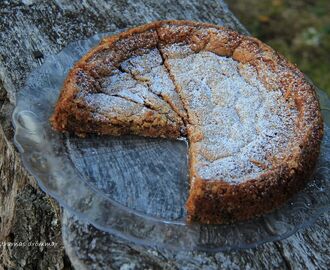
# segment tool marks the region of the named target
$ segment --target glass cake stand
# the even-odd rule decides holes
[[[330,203],[330,100],[324,92],[318,91],[322,106],[322,111],[325,121],[325,134],[321,148],[321,154],[313,178],[307,187],[279,209],[253,220],[227,225],[211,225],[189,224],[185,222],[185,211],[184,206],[188,193],[188,184],[187,145],[185,141],[146,138],[130,136],[120,137],[106,137],[90,136],[84,139],[55,132],[50,127],[49,120],[62,85],[68,71],[72,66],[79,59],[106,34],[98,34],[86,40],[73,42],[58,54],[47,58],[44,64],[31,73],[24,88],[17,97],[17,105],[13,114],[13,122],[15,129],[14,141],[20,153],[25,167],[37,180],[42,189],[57,200],[60,205],[71,211],[80,218],[100,229],[132,242],[149,246],[163,247],[168,249],[218,251],[233,249],[250,248],[262,243],[286,238],[297,231],[310,225],[323,213],[329,210]]]

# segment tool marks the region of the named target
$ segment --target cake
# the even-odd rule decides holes
[[[323,132],[323,126],[318,100],[314,88],[297,68],[268,46],[255,38],[242,35],[234,31],[210,24],[187,21],[158,21],[138,27],[104,39],[75,64],[68,75],[51,119],[52,126],[56,131],[69,132],[81,136],[91,133],[116,136],[128,134],[152,137],[177,138],[186,137],[189,143],[189,159],[190,193],[186,205],[189,222],[220,224],[244,220],[266,213],[282,204],[295,193],[304,187],[312,172],[318,156]]]

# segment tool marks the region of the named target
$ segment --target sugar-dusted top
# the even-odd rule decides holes
[[[295,134],[295,125],[298,114],[293,104],[286,100],[281,89],[269,91],[258,78],[255,68],[248,64],[241,64],[231,58],[218,56],[212,52],[186,53],[187,49],[183,45],[182,52],[183,57],[177,57],[168,60],[168,66],[177,84],[182,98],[187,109],[191,134],[200,133],[201,137],[195,141],[191,141],[191,155],[195,162],[195,170],[202,179],[223,180],[231,182],[239,182],[245,179],[255,178],[266,170],[271,169],[272,165],[276,160],[281,159]],[[177,44],[173,50],[179,51]]]

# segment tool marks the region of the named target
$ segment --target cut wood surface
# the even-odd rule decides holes
[[[16,102],[16,95],[23,85],[30,72],[42,64],[45,58],[59,52],[72,41],[84,39],[101,32],[110,32],[160,19],[184,19],[208,22],[229,27],[246,34],[245,29],[227,8],[223,1],[182,0],[150,1],[135,0],[117,1],[80,1],[58,0],[51,1],[24,0],[20,1],[0,1],[0,179],[1,183],[0,194],[0,269],[178,269],[322,269],[330,269],[330,218],[328,212],[319,218],[316,223],[284,240],[262,245],[254,249],[210,254],[199,252],[171,252],[163,250],[149,249],[130,244],[80,221],[66,211],[62,212],[57,203],[39,189],[33,177],[29,176],[23,166],[18,153],[13,144],[13,129],[11,123],[11,114]],[[3,243],[40,242],[54,243],[54,246],[42,247],[38,246],[12,247]]]

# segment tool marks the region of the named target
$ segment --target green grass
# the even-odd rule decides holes
[[[227,0],[229,6],[234,13],[248,29],[252,34],[271,46],[279,52],[287,57],[290,61],[294,63],[306,74],[311,78],[316,85],[330,94],[330,0]]]

